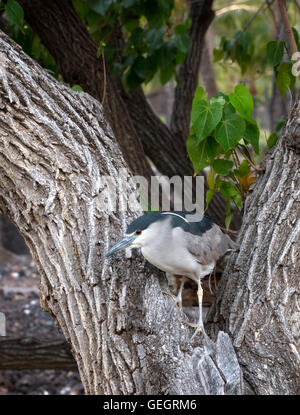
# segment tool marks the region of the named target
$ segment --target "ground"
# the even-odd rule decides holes
[[[12,254],[0,248],[0,311],[4,313],[6,317],[6,336],[33,337],[43,340],[50,340],[62,338],[63,336],[55,326],[52,319],[49,314],[42,311],[39,301],[39,274],[30,256],[22,256]],[[31,394],[38,395],[50,395],[54,394],[65,395],[75,395],[84,393],[78,372],[74,372],[51,370],[0,370],[0,395],[8,395],[12,394],[25,395]]]

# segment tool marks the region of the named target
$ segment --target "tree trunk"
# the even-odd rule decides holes
[[[9,370],[34,369],[47,370],[45,369],[60,370],[77,371],[77,366],[71,353],[69,345],[64,340],[59,340],[43,342],[37,339],[31,338],[0,337],[0,370]]]
[[[241,372],[229,338],[225,333],[220,332],[216,341],[209,349],[202,348],[200,335],[190,344],[192,330],[181,323],[177,309],[171,318],[165,319],[172,300],[161,292],[160,283],[164,281],[164,275],[137,256],[128,259],[121,255],[113,260],[105,259],[106,250],[124,234],[126,223],[142,211],[129,212],[122,197],[133,189],[121,170],[127,167],[110,127],[103,115],[103,107],[86,93],[77,93],[57,82],[22,52],[21,48],[0,31],[0,207],[17,226],[27,242],[41,275],[41,305],[55,319],[72,349],[86,393],[93,394],[165,394],[242,393]],[[117,210],[104,209],[104,175],[109,176],[121,201]],[[106,206],[113,206],[113,192],[111,189],[106,195]]]
[[[134,174],[144,176],[149,180],[152,173],[146,159],[140,139],[137,135],[124,103],[120,98],[110,71],[104,65],[102,59],[97,58],[97,47],[73,8],[71,0],[19,0],[24,9],[26,18],[53,56],[64,80],[71,86],[78,84],[86,91],[103,103],[105,117],[109,122],[127,163]]]
[[[275,149],[267,155],[265,173],[258,179],[247,200],[242,227],[239,238],[241,244],[239,253],[231,256],[220,284],[216,301],[209,314],[208,320],[211,325],[211,332],[217,333],[219,329],[225,330],[232,338],[246,379],[257,394],[300,394],[300,388],[300,334],[299,283],[300,257],[300,139],[300,102],[298,101],[293,109],[282,136]]]
[[[213,62],[214,37],[214,26],[212,22],[207,31],[205,39],[204,44],[202,55],[202,62],[200,66],[200,72],[204,88],[207,93],[209,97],[216,97],[218,93],[218,89],[216,84],[214,63]]]
[[[105,115],[111,125],[125,159],[134,174],[142,175],[149,180],[149,169],[147,171],[145,153],[155,165],[161,174],[170,177],[177,175],[184,176],[193,176],[193,168],[186,151],[186,141],[189,133],[190,115],[193,96],[198,83],[198,76],[204,37],[207,29],[214,16],[212,8],[212,0],[202,1],[191,3],[190,16],[192,23],[190,34],[192,46],[184,63],[181,67],[179,76],[180,82],[175,91],[175,98],[170,129],[159,120],[148,103],[141,88],[130,92],[126,92],[121,81],[115,81],[112,77],[108,68],[106,68],[106,91],[104,103]],[[44,44],[53,56],[65,81],[71,85],[78,84],[86,91],[101,102],[104,94],[104,80],[102,60],[97,59],[97,45],[93,42],[84,26],[77,15],[70,0],[20,0],[25,12],[26,19],[37,33]],[[216,223],[224,227],[226,207],[223,196],[217,193],[212,199],[207,212]],[[241,222],[241,215],[236,211],[230,227],[234,230],[239,229]],[[120,29],[115,36],[118,43],[122,46],[122,34]],[[206,191],[209,186],[205,183]]]

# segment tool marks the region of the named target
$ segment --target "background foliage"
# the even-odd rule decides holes
[[[209,98],[204,88],[199,85],[193,100],[190,135],[187,141],[187,152],[193,164],[195,174],[206,168],[209,190],[206,197],[207,205],[216,191],[222,192],[227,201],[226,226],[230,225],[232,203],[241,208],[246,194],[260,169],[259,164],[266,149],[274,146],[284,124],[284,117],[280,118],[274,126],[267,122],[268,106],[278,90],[287,112],[290,108],[297,87],[296,80],[291,71],[292,63],[288,44],[272,2],[246,1],[232,5],[225,1],[218,0],[213,3],[215,9],[213,59],[215,80],[219,94]],[[188,17],[189,3],[184,1],[166,0],[73,0],[74,7],[98,47],[97,57],[104,59],[114,76],[122,77],[124,85],[129,91],[142,85],[149,93],[169,82],[178,83],[178,68],[184,61],[191,45],[189,30],[191,22]],[[12,38],[20,44],[23,49],[56,77],[61,78],[54,60],[24,19],[23,9],[16,0],[0,1],[0,7],[6,19],[6,29]],[[293,27],[293,33],[299,50],[299,10],[294,2],[288,2],[290,20]],[[75,91],[82,91],[81,85],[70,85]],[[122,31],[122,46],[115,40]]]

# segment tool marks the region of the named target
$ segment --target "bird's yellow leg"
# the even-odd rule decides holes
[[[191,339],[191,340],[195,337],[199,330],[205,337],[206,335],[204,328],[202,314],[202,304],[203,294],[203,290],[201,286],[201,280],[199,279],[198,283],[198,287],[197,294],[198,298],[199,316],[198,323],[196,324],[190,323],[185,321],[184,323],[191,327],[196,328],[196,329]]]

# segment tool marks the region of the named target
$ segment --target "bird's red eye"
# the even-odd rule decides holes
[[[136,230],[135,234],[136,232],[136,235],[139,235],[143,232],[140,230]]]

